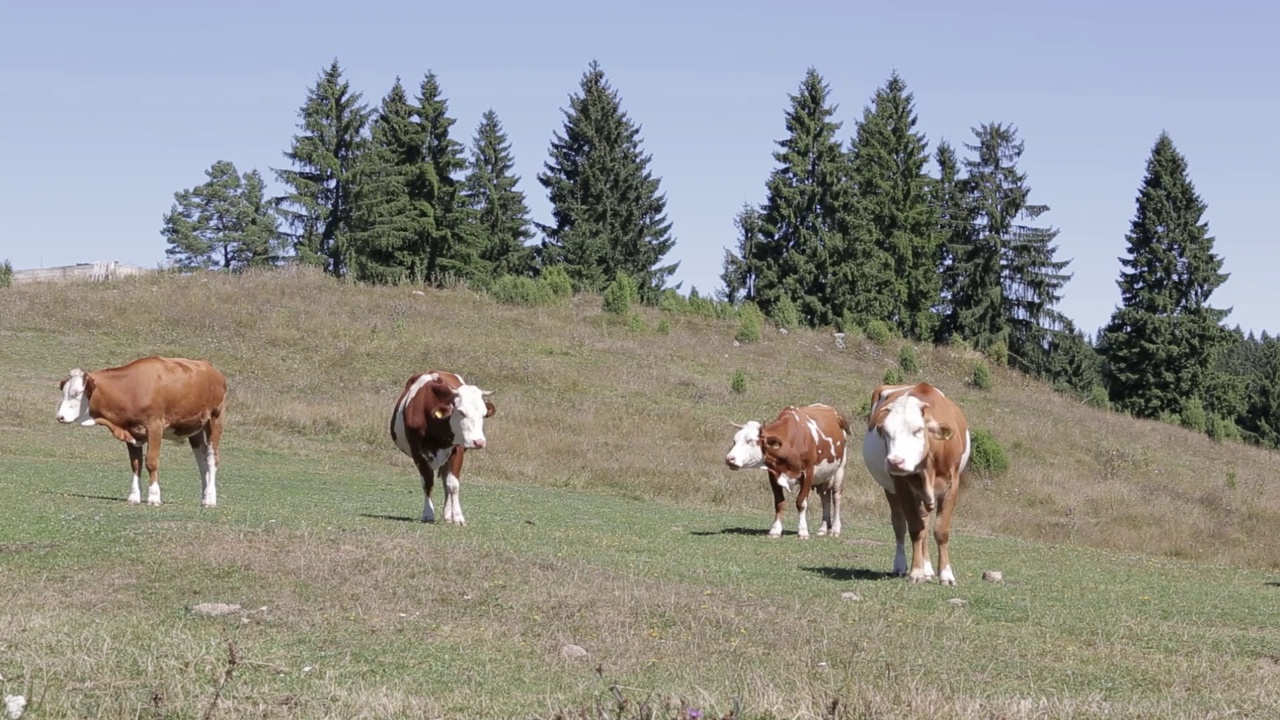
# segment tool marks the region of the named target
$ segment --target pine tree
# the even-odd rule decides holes
[[[265,189],[262,177],[255,169],[241,176],[233,163],[220,159],[206,171],[207,181],[191,189],[175,192],[175,204],[165,216],[161,233],[170,243],[165,252],[177,268],[216,268],[234,270],[277,262],[279,255],[279,235],[276,216],[264,197]]]
[[[1230,342],[1229,332],[1219,324],[1230,311],[1210,307],[1208,298],[1229,277],[1221,271],[1222,260],[1212,252],[1214,242],[1202,217],[1207,207],[1198,195],[1187,174],[1187,164],[1167,133],[1161,132],[1151,152],[1127,240],[1129,256],[1121,258],[1122,270],[1118,281],[1122,302],[1103,332],[1104,367],[1111,400],[1121,409],[1142,417],[1178,416],[1190,399],[1205,401],[1204,391],[1218,355]]]
[[[1061,290],[1073,275],[1063,273],[1070,260],[1055,260],[1057,247],[1052,244],[1059,230],[1018,224],[1005,244],[1002,272],[1005,312],[1010,328],[1009,350],[1015,366],[1032,375],[1042,376],[1049,371],[1051,346],[1063,342],[1055,335],[1070,321],[1055,307],[1062,299]],[[1029,223],[1050,209],[1043,205],[1025,205],[1019,215]]]
[[[488,276],[488,269],[480,258],[480,242],[461,194],[461,185],[456,176],[465,169],[464,145],[450,136],[450,129],[457,121],[448,116],[448,108],[435,74],[428,71],[420,87],[418,103],[411,111],[420,128],[422,143],[421,161],[412,165],[408,186],[416,223],[415,232],[423,250],[422,263],[418,274],[428,282],[439,283],[450,278],[468,280]]]
[[[647,168],[652,157],[641,152],[640,130],[621,108],[618,93],[611,87],[598,63],[594,59],[580,80],[580,94],[571,96],[569,109],[561,109],[565,117],[563,133],[554,133],[548,161],[537,179],[548,191],[554,223],[540,226],[546,236],[539,250],[540,265],[563,264],[577,290],[599,291],[619,273],[627,273],[639,283],[641,299],[652,304],[679,263],[661,264],[675,242],[665,213],[666,199],[660,192],[660,182]]]
[[[1067,391],[1082,397],[1087,396],[1094,387],[1101,385],[1101,358],[1089,338],[1068,319],[1064,318],[1061,329],[1050,333],[1044,367],[1040,374],[1046,380],[1061,390]]]
[[[895,71],[876,93],[858,125],[849,155],[854,205],[852,238],[842,265],[880,269],[849,288],[850,302],[859,320],[883,319],[907,338],[932,340],[939,321],[935,312],[941,288],[938,272],[938,248],[940,241],[938,210],[929,197],[930,179],[924,169],[928,159],[926,138],[915,130],[917,120],[913,106],[913,95],[907,91],[905,83]]]
[[[299,111],[301,135],[294,135],[291,147],[284,154],[296,169],[274,169],[278,179],[289,188],[288,194],[275,200],[286,223],[291,229],[295,254],[303,262],[317,264],[335,276],[343,276],[347,271],[352,215],[352,189],[350,177],[364,144],[363,132],[370,112],[360,101],[361,93],[351,91],[336,57],[327,70],[322,73]]]
[[[955,325],[959,318],[956,308],[956,296],[960,293],[962,303],[968,277],[956,266],[972,243],[973,226],[968,199],[969,193],[965,179],[960,174],[960,162],[951,145],[944,140],[940,142],[935,154],[935,161],[938,167],[938,176],[931,186],[932,201],[938,217],[940,241],[937,258],[937,264],[941,287],[940,310],[941,317],[935,340],[944,343],[957,335],[958,329]]]
[[[734,305],[741,300],[755,301],[756,272],[753,263],[755,248],[762,238],[762,215],[758,208],[746,202],[734,220],[739,233],[736,250],[725,249],[721,278],[723,289],[719,294],[720,299]]]
[[[490,266],[494,278],[504,275],[528,276],[532,274],[534,263],[533,248],[526,244],[534,235],[524,193],[516,188],[520,178],[513,174],[514,162],[509,141],[495,112],[490,108],[484,114],[474,137],[469,172],[464,183],[463,195],[466,206],[471,209],[482,248],[480,255]]]
[[[1256,359],[1253,372],[1248,382],[1247,405],[1240,424],[1251,440],[1266,447],[1280,448],[1280,338],[1269,337],[1264,332],[1261,340],[1256,342]]]
[[[421,136],[411,118],[411,107],[401,80],[397,77],[392,88],[384,98],[372,122],[368,150],[362,154],[353,173],[354,199],[351,271],[354,277],[363,282],[392,283],[407,280],[420,252],[414,239],[407,182],[412,165],[421,161]]]
[[[841,223],[849,204],[847,160],[836,135],[841,123],[831,120],[836,108],[829,104],[829,86],[814,67],[809,67],[796,95],[789,95],[790,107],[784,116],[788,137],[778,142],[773,157],[778,164],[767,181],[767,198],[761,220],[760,242],[755,243],[750,262],[755,271],[755,301],[767,315],[785,297],[796,306],[804,323],[814,326],[833,324],[845,305],[838,293],[860,285],[859,268],[835,267],[844,250]]]

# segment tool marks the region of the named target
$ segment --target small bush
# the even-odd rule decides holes
[[[746,377],[742,370],[736,369],[732,377],[730,386],[731,391],[737,394],[743,394],[746,390]]]
[[[971,383],[974,387],[983,390],[991,389],[993,383],[991,374],[988,366],[984,363],[978,363],[974,368],[971,379]]]
[[[659,334],[664,335],[668,335],[670,332],[670,324],[667,318],[662,318],[659,322],[656,329]]]
[[[889,367],[886,371],[882,379],[882,384],[891,385],[901,385],[904,381],[903,376],[900,370],[895,367]]]
[[[603,296],[603,311],[618,315],[626,315],[633,305],[637,303],[639,293],[635,282],[626,272],[619,272],[605,290]]]
[[[735,339],[742,343],[757,342],[761,339],[763,317],[758,308],[752,303],[744,303],[739,313],[739,327]]]
[[[12,286],[13,268],[10,260],[6,259],[3,263],[0,263],[0,288],[6,288]]]
[[[1200,399],[1193,397],[1186,401],[1179,418],[1179,422],[1183,427],[1194,430],[1198,432],[1206,432],[1208,425],[1208,417],[1206,412]]]
[[[665,312],[679,314],[690,312],[691,309],[688,300],[673,289],[667,288],[660,293],[658,304],[659,309]]]
[[[1107,391],[1101,384],[1093,384],[1085,397],[1085,403],[1090,406],[1106,410],[1111,410],[1111,405]]]
[[[564,299],[572,296],[573,292],[572,283],[566,270],[562,265],[552,265],[542,270],[539,280],[549,292],[552,297]]]
[[[904,373],[914,373],[919,371],[919,365],[914,346],[910,344],[905,344],[901,349],[899,356],[899,366]]]
[[[1232,441],[1241,441],[1241,436],[1239,427],[1232,421],[1216,415],[1208,415],[1206,434],[1213,440],[1217,442]]]
[[[1008,349],[1007,344],[1003,341],[997,341],[988,348],[986,355],[999,366],[1007,366],[1008,362]]]
[[[521,276],[504,275],[493,282],[488,292],[496,301],[506,304],[533,306],[549,303],[554,298],[545,284],[527,277]]]
[[[637,313],[633,312],[628,316],[628,329],[632,332],[640,333],[643,329],[643,323],[640,317]]]
[[[864,331],[867,338],[878,344],[882,344],[890,339],[893,335],[892,330],[888,324],[882,320],[878,319],[873,319],[866,324]]]
[[[794,302],[787,296],[783,296],[771,309],[770,319],[776,327],[790,329],[798,328],[801,324],[800,314]]]
[[[719,306],[730,307],[724,303],[716,303],[713,298],[699,296],[696,286],[691,288],[687,303],[689,312],[696,315],[706,317],[725,317],[725,314],[719,310]]]
[[[971,429],[971,450],[968,468],[974,473],[987,476],[997,476],[1007,471],[1009,463],[1005,452],[990,432],[984,429]]]
[[[845,311],[840,317],[836,319],[836,324],[837,330],[844,333],[850,337],[858,335],[862,332],[852,313]]]

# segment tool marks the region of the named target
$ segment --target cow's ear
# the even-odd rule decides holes
[[[444,419],[450,416],[452,409],[452,405],[447,403],[443,403],[436,406],[431,412],[432,416],[438,419]]]
[[[781,439],[773,435],[767,435],[763,437],[763,444],[768,448],[776,450],[782,446],[782,442]]]
[[[96,388],[96,382],[92,375],[88,375],[86,374],[84,378],[84,392],[86,396],[94,392]]]
[[[58,382],[58,388],[60,391],[64,390],[65,386],[69,379],[69,378],[64,378]]]
[[[945,441],[951,439],[954,433],[950,425],[945,424],[941,424],[930,419],[926,426],[932,436]]]
[[[486,411],[485,418],[493,417],[496,413],[496,407],[490,402],[486,401],[485,404]]]

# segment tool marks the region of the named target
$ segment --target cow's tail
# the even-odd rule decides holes
[[[852,434],[851,427],[847,417],[841,412],[837,410],[836,413],[837,420],[839,427],[843,430],[847,437]]]

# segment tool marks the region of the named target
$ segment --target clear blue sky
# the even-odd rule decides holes
[[[1060,229],[1059,256],[1074,259],[1062,309],[1089,333],[1105,323],[1119,298],[1116,277],[1148,152],[1163,128],[1188,160],[1192,179],[1209,207],[1206,217],[1230,278],[1211,298],[1218,307],[1234,306],[1228,324],[1280,332],[1280,253],[1274,212],[1280,117],[1280,6],[1263,2],[885,3],[816,2],[715,4],[658,0],[644,3],[496,2],[481,3],[333,2],[110,3],[76,1],[56,3],[11,2],[0,11],[0,255],[22,268],[111,259],[153,267],[165,257],[160,225],[176,190],[202,183],[205,170],[218,158],[261,171],[277,190],[270,168],[282,166],[306,91],[335,56],[369,104],[376,104],[399,74],[413,90],[429,68],[438,74],[461,140],[468,143],[485,108],[495,108],[511,138],[523,189],[536,220],[549,221],[549,205],[536,177],[568,100],[590,59],[597,58],[641,132],[666,196],[677,242],[671,258],[682,262],[674,279],[705,292],[717,288],[723,250],[734,243],[733,216],[744,202],[761,203],[788,101],[811,64],[830,82],[845,141],[873,92],[896,68],[914,94],[919,121],[932,149],[941,138],[959,146],[985,120],[1014,123],[1027,147],[1021,163],[1032,189],[1031,200],[1052,207],[1041,219]]]

